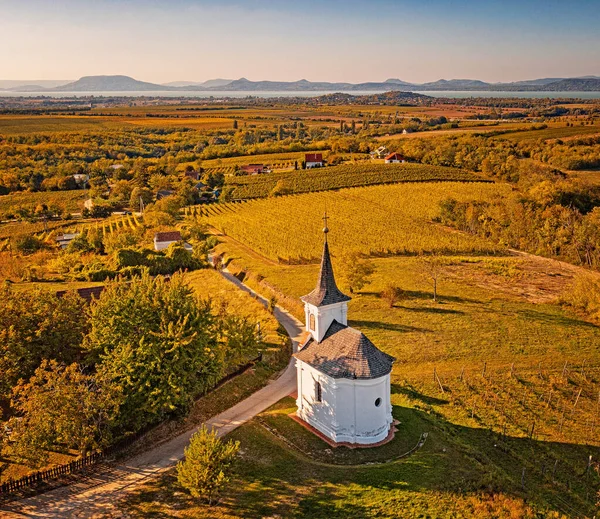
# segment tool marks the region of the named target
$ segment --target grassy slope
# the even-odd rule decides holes
[[[535,511],[558,511],[572,517],[593,514],[593,492],[600,484],[598,477],[582,478],[588,454],[597,455],[599,445],[597,418],[595,433],[589,430],[598,410],[600,329],[569,314],[555,304],[533,304],[502,290],[485,289],[455,275],[440,284],[441,303],[430,302],[430,287],[420,276],[416,258],[376,258],[377,271],[370,285],[350,302],[350,324],[364,331],[378,346],[399,358],[393,372],[392,400],[395,418],[400,421],[397,443],[372,452],[372,460],[385,459],[414,446],[421,432],[430,432],[424,448],[398,463],[360,468],[323,466],[285,443],[261,425],[266,422],[300,449],[328,462],[354,463],[363,461],[369,451],[327,453],[328,447],[286,416],[294,410],[293,401],[286,400],[231,436],[242,443],[242,460],[237,478],[220,505],[209,509],[187,497],[176,484],[174,471],[131,496],[126,509],[135,517],[208,517],[220,519],[234,517],[527,517]],[[318,266],[283,266],[270,263],[231,240],[219,246],[232,252],[231,270],[242,264],[266,277],[266,281],[295,298],[313,288]],[[390,279],[410,292],[410,298],[390,310],[376,294]],[[443,394],[432,376],[434,365],[446,390]],[[485,258],[483,264],[464,268],[498,269]],[[575,363],[586,357],[585,379]],[[566,379],[561,376],[564,359],[569,359]],[[572,407],[579,387],[583,391],[576,407]],[[526,468],[525,489],[521,487],[522,468]],[[520,279],[500,279],[509,287]],[[559,460],[553,484],[551,474],[555,461]],[[514,361],[516,377],[509,377],[510,366]],[[528,439],[532,422],[536,424],[533,439]],[[564,426],[560,427],[561,413],[567,408]],[[465,382],[458,380],[463,366]],[[480,374],[486,361],[486,377]],[[504,258],[503,263],[520,260]]]

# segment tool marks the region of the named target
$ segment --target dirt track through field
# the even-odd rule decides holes
[[[148,451],[117,465],[107,465],[94,473],[84,476],[76,483],[32,497],[10,503],[0,509],[0,519],[30,518],[72,518],[85,519],[98,518],[118,512],[119,501],[133,489],[172,467],[181,459],[191,436],[198,428],[198,426]],[[219,436],[224,436],[296,390],[296,372],[293,358],[281,376],[233,407],[212,418],[205,423],[207,427],[216,429]],[[293,340],[294,352],[303,332],[303,324],[279,306],[275,311],[275,316]],[[223,272],[224,276],[238,287],[256,297],[266,304],[264,299],[227,272]]]

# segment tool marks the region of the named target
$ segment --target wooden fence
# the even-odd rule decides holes
[[[62,477],[77,473],[83,469],[97,464],[102,461],[107,460],[124,451],[148,432],[148,430],[144,430],[103,450],[90,453],[85,456],[62,465],[30,474],[15,480],[10,480],[4,483],[0,484],[0,502],[4,498],[11,494],[26,488],[39,486],[43,483],[58,479]],[[241,366],[233,372],[220,379],[207,393],[216,389],[235,377],[241,374],[258,362],[262,361],[262,351],[258,356],[247,363]]]

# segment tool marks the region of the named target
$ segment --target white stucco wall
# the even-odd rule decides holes
[[[313,337],[318,342],[320,342],[334,320],[335,320],[342,324],[347,325],[347,302],[336,303],[336,304],[318,307],[305,303],[305,317],[306,329]],[[315,318],[315,330],[310,330],[310,317],[311,313]]]
[[[297,359],[298,392],[297,405],[297,415],[312,426],[334,441],[364,444],[378,443],[387,437],[392,421],[392,408],[390,398],[390,376],[388,375],[375,379],[365,380],[333,379],[309,365]],[[322,402],[316,402],[315,382],[320,382],[322,389]],[[381,404],[377,407],[374,402],[381,397]]]

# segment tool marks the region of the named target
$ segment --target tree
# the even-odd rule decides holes
[[[91,329],[85,342],[89,362],[101,361],[97,371],[122,388],[124,396],[120,421],[123,428],[133,432],[170,414],[185,411],[197,396],[211,387],[222,374],[223,361],[217,338],[209,301],[199,301],[193,291],[184,281],[182,275],[176,274],[168,281],[161,277],[152,278],[146,274],[133,278],[130,283],[114,282],[107,285],[100,298],[91,308]]]
[[[393,308],[396,303],[401,300],[405,297],[405,292],[401,288],[396,286],[392,284],[388,284],[380,294],[380,297],[388,303],[390,308]]]
[[[220,325],[221,333],[221,337],[224,347],[225,360],[228,367],[236,367],[247,361],[257,353],[263,345],[263,337],[256,323],[244,317],[240,317],[233,315],[227,315],[226,310],[221,312],[221,321]]]
[[[439,280],[443,277],[445,269],[445,264],[443,259],[437,255],[431,255],[429,256],[421,255],[419,261],[419,267],[421,275],[425,280],[431,284],[433,291],[433,300],[437,302],[437,289]]]
[[[233,124],[233,129],[237,130],[238,128],[238,123],[237,119],[234,119]]]
[[[52,359],[69,364],[77,360],[82,352],[81,345],[88,328],[86,307],[82,299],[75,293],[67,293],[62,298],[45,290],[31,290],[15,292],[8,286],[1,286],[0,291],[0,397],[7,395],[20,378],[29,379],[44,359]]]
[[[208,431],[204,425],[202,428],[191,437],[189,446],[185,448],[185,458],[177,464],[178,483],[183,487],[194,497],[202,499],[211,504],[216,496],[230,480],[232,472],[232,466],[239,449],[239,441],[231,441],[224,442],[218,437],[215,430]]]
[[[112,426],[117,415],[122,396],[118,387],[97,375],[87,375],[78,364],[65,365],[52,361],[44,360],[28,382],[22,382],[13,389],[11,404],[20,417],[9,422],[13,431],[11,435],[11,448],[20,458],[31,459],[38,463],[43,463],[47,458],[47,451],[62,446],[78,450],[82,455],[91,450],[105,447],[110,443]]]
[[[356,252],[352,252],[341,257],[339,266],[340,270],[340,275],[343,285],[352,293],[360,290],[369,283],[369,279],[375,271],[375,267],[372,261],[361,258],[360,254]]]

